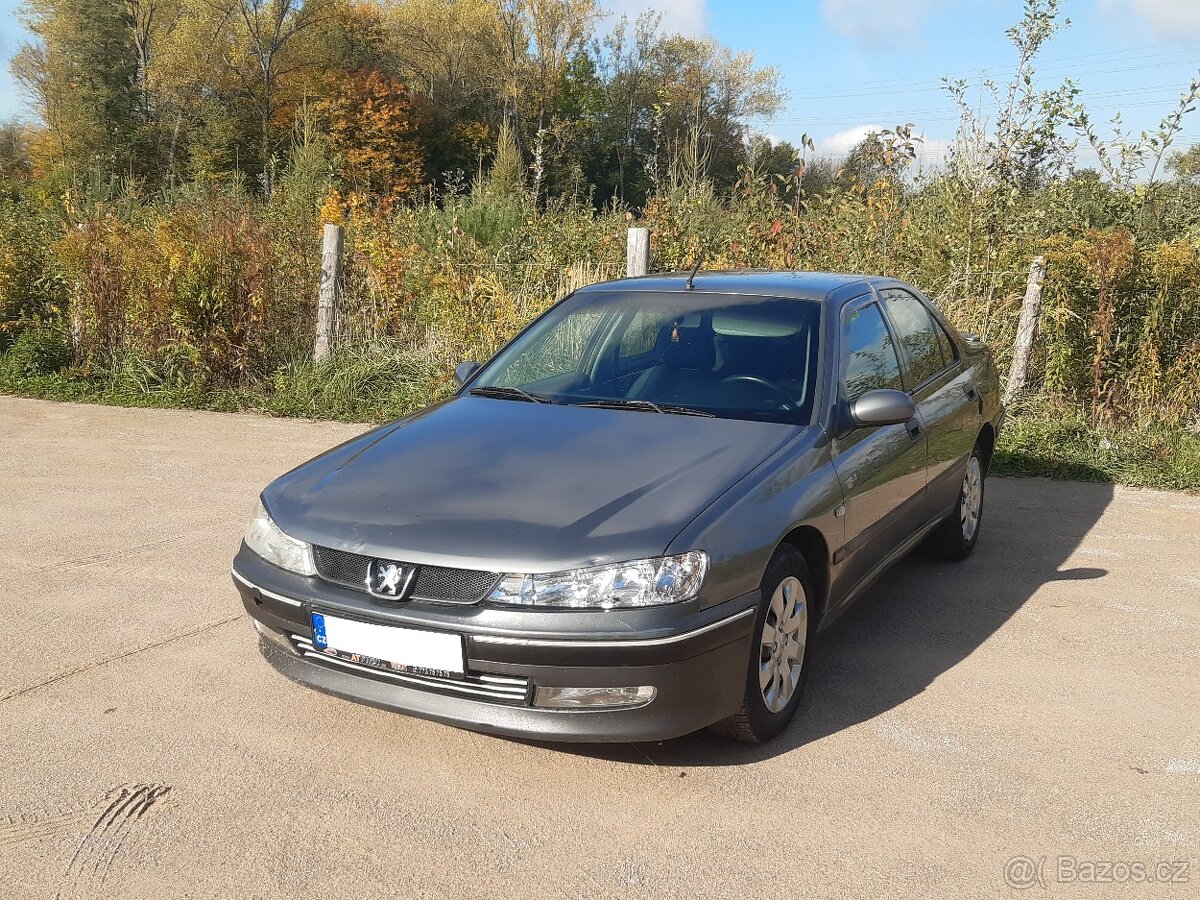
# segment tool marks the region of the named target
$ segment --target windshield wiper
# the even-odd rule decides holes
[[[510,386],[482,386],[470,389],[469,394],[473,396],[480,396],[501,399],[509,399],[542,404],[548,404],[554,402],[546,397],[528,392],[518,387]]]
[[[623,398],[614,398],[582,402],[573,405],[590,408],[631,409],[655,412],[661,414],[687,415],[705,417],[715,417],[714,413],[686,406],[674,404],[660,404],[645,400]]]
[[[661,411],[667,414],[683,415],[714,418],[717,416],[714,413],[701,409],[675,404],[659,404]]]

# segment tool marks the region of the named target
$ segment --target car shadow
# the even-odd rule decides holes
[[[1023,478],[989,479],[982,538],[970,560],[957,563],[938,562],[914,553],[891,570],[817,640],[804,697],[796,719],[784,733],[762,746],[745,745],[706,731],[662,743],[619,745],[553,745],[555,750],[639,765],[716,766],[748,764],[777,756],[873,718],[922,693],[934,680],[969,656],[1009,620],[1042,585],[1053,581],[1103,578],[1108,570],[1063,566],[1112,501],[1112,485]]]

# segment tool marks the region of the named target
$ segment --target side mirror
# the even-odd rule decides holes
[[[480,369],[480,363],[473,361],[464,361],[457,366],[454,373],[455,380],[460,388]]]
[[[877,389],[866,392],[850,404],[851,415],[856,425],[870,427],[906,423],[916,416],[915,406],[910,396],[902,391],[887,389]]]

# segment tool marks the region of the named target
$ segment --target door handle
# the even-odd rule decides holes
[[[976,388],[973,384],[968,383],[963,386],[963,391],[967,399],[972,402],[976,400],[978,395]]]
[[[917,419],[914,418],[905,423],[905,427],[912,439],[917,439],[921,433],[921,426]]]

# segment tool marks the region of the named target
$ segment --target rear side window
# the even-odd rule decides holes
[[[912,366],[913,385],[918,385],[939,372],[946,366],[939,343],[939,329],[922,303],[913,295],[901,290],[891,289],[882,292],[889,315]]]
[[[944,361],[947,366],[951,365],[959,360],[958,353],[954,345],[945,328],[935,318],[934,322],[936,334],[942,353]]]
[[[874,302],[848,311],[844,326],[846,348],[844,386],[847,401],[852,402],[867,391],[884,388],[903,390],[900,367],[895,347],[880,310]]]

